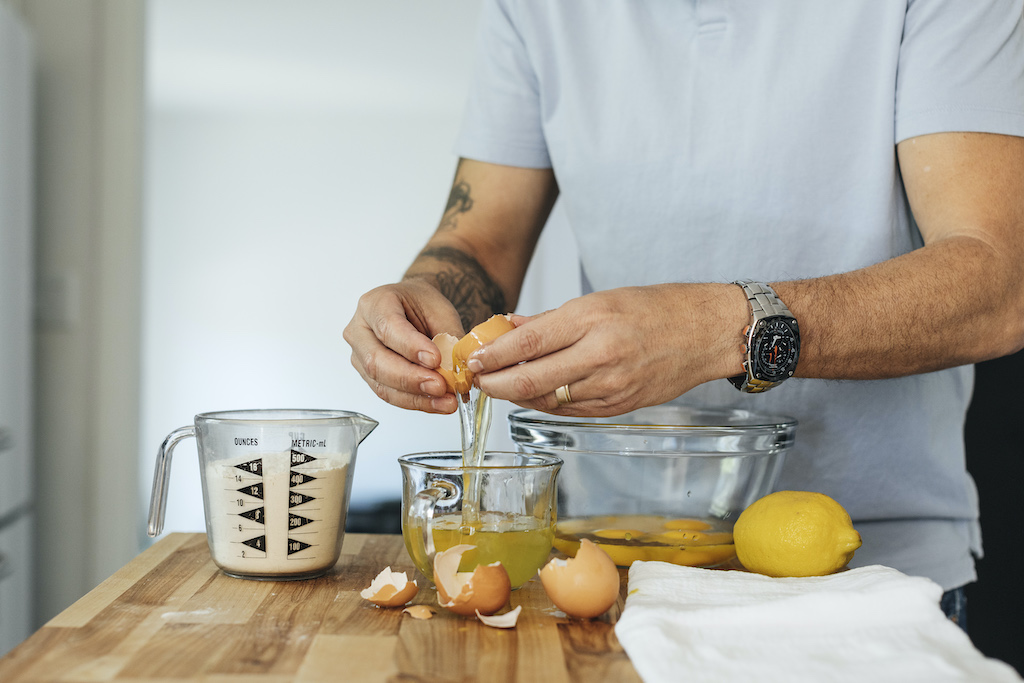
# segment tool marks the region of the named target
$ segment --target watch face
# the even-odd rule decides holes
[[[799,334],[795,319],[783,317],[774,317],[763,320],[756,332],[752,357],[755,365],[753,374],[756,378],[773,382],[781,381],[791,376],[795,369],[799,353]]]

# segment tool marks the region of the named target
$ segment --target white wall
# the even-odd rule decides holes
[[[155,453],[163,437],[201,411],[256,407],[338,408],[363,412],[381,423],[359,450],[352,504],[361,505],[401,495],[397,455],[424,450],[460,448],[457,418],[404,411],[382,403],[354,372],[342,333],[363,291],[398,278],[433,230],[444,207],[456,160],[451,152],[472,67],[477,0],[291,0],[149,0],[147,159],[145,182],[141,495],[148,500]],[[531,270],[519,312],[532,313],[552,307],[578,292],[575,250],[565,225],[556,217],[542,241],[543,256]],[[194,442],[185,441],[175,455],[166,530],[201,530],[204,524]],[[507,448],[506,405],[496,405],[492,444]]]
[[[35,50],[35,187],[34,234],[36,297],[33,423],[34,432],[36,626],[53,616],[138,553],[139,499],[131,494],[138,479],[139,294],[143,77],[143,5],[135,0],[6,0],[27,23]]]

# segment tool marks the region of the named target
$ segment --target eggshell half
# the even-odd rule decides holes
[[[415,580],[409,581],[405,572],[393,572],[389,565],[374,578],[369,587],[360,592],[361,597],[381,607],[398,607],[404,605],[414,598],[418,592],[418,586]]]
[[[619,572],[609,555],[588,539],[583,539],[575,558],[566,559],[554,558],[540,570],[540,578],[548,597],[557,607],[570,616],[582,618],[592,618],[602,615],[615,603],[619,595],[620,583]]]
[[[453,362],[453,350],[458,341],[455,336],[447,333],[439,333],[432,340],[441,353],[441,365],[436,369],[445,379],[448,388],[453,394],[460,395],[469,392],[472,385],[473,373],[463,366],[455,366]]]
[[[441,606],[457,614],[464,616],[471,616],[478,612],[484,615],[492,615],[502,608],[507,602],[511,593],[511,586],[507,572],[500,562],[487,565],[479,565],[471,572],[457,572],[463,553],[475,547],[467,544],[460,544],[436,554],[434,561],[434,579],[438,595],[438,601]]]
[[[468,393],[473,383],[474,373],[466,367],[468,356],[482,346],[503,334],[514,329],[510,314],[499,314],[478,325],[460,339],[448,333],[440,333],[434,336],[432,340],[441,353],[441,365],[437,370],[445,379],[449,389],[457,395]]]
[[[453,357],[456,365],[465,365],[469,355],[487,343],[508,332],[515,329],[515,325],[511,321],[509,314],[498,314],[493,316],[486,321],[474,327],[470,332],[460,339],[453,349]]]

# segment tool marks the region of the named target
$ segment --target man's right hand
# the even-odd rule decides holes
[[[457,411],[458,399],[453,393],[449,393],[444,378],[435,370],[441,363],[440,353],[431,338],[442,331],[461,337],[463,332],[459,314],[449,300],[430,284],[414,279],[408,279],[400,283],[378,287],[364,294],[359,300],[355,315],[344,331],[344,338],[352,348],[352,364],[379,397],[395,406],[427,412],[449,414]]]

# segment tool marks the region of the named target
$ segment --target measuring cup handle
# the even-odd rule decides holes
[[[432,486],[417,493],[412,502],[410,516],[414,519],[420,519],[425,520],[422,528],[424,552],[431,562],[436,550],[433,540],[432,529],[434,509],[439,501],[446,500],[458,496],[458,489],[448,481],[439,480],[431,482]]]
[[[195,426],[186,426],[177,429],[169,434],[161,445],[158,453],[154,477],[147,532],[150,537],[154,537],[160,534],[163,530],[170,473],[171,458],[173,450],[178,443],[185,438],[195,436]]]

